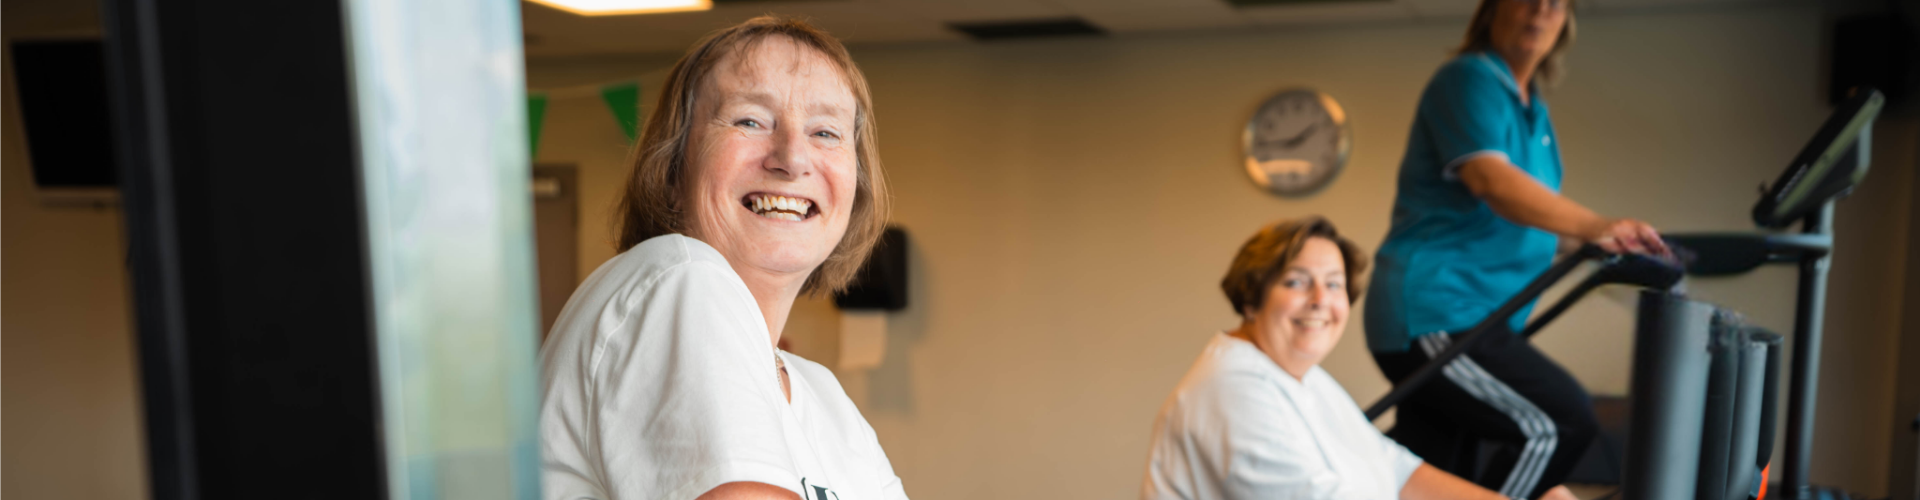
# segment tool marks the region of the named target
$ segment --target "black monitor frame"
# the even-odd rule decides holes
[[[1885,97],[1871,86],[1853,89],[1853,95],[1840,105],[1754,207],[1752,215],[1756,224],[1764,228],[1783,229],[1801,220],[1827,202],[1845,195],[1866,176],[1869,165],[1867,151],[1870,147],[1871,125],[1885,106]]]
[[[1783,229],[1797,221],[1801,235],[1827,246],[1799,254],[1787,405],[1784,451],[1778,477],[1781,497],[1791,499],[1812,498],[1815,492],[1809,481],[1813,429],[1816,415],[1826,295],[1834,241],[1832,236],[1834,208],[1839,198],[1849,193],[1867,174],[1871,153],[1871,126],[1885,105],[1885,97],[1873,88],[1861,87],[1835,111],[1754,208],[1754,221],[1765,229]]]

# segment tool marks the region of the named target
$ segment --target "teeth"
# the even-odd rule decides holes
[[[748,199],[748,204],[753,211],[765,217],[791,221],[799,221],[804,219],[806,214],[810,211],[812,203],[804,199],[769,195],[757,195]]]

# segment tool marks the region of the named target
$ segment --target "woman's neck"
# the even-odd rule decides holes
[[[1298,381],[1303,381],[1305,374],[1312,368],[1312,364],[1303,365],[1288,358],[1280,347],[1272,345],[1254,334],[1259,329],[1251,322],[1243,322],[1239,327],[1229,333],[1229,335],[1249,342],[1268,357],[1286,373]]]
[[[780,275],[753,268],[743,268],[735,264],[734,270],[741,278],[753,296],[763,315],[770,337],[770,345],[778,346],[784,326],[799,292],[803,288],[807,274],[796,277]]]
[[[1539,63],[1543,57],[1509,51],[1497,50],[1493,52],[1500,57],[1506,64],[1512,76],[1523,104],[1529,104],[1531,99],[1530,90],[1530,83]]]

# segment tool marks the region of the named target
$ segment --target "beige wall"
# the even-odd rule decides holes
[[[1384,234],[1393,176],[1419,86],[1458,34],[1457,26],[1440,23],[1002,44],[931,44],[858,48],[855,53],[875,85],[884,154],[900,200],[896,219],[913,233],[914,307],[894,317],[887,364],[871,372],[842,374],[916,498],[979,496],[1087,498],[1129,497],[1136,488],[1152,414],[1209,333],[1234,321],[1213,285],[1238,242],[1265,220],[1304,213],[1326,213],[1369,248]],[[1750,9],[1584,18],[1572,77],[1552,100],[1568,166],[1568,194],[1610,214],[1643,217],[1671,230],[1742,229],[1755,184],[1769,180],[1821,119],[1817,14],[1803,10]],[[138,408],[119,216],[111,211],[46,208],[34,196],[9,72],[0,115],[0,343],[1,497],[144,498]],[[1895,415],[1892,372],[1912,346],[1897,342],[1910,231],[1916,222],[1910,204],[1913,156],[1914,125],[1882,126],[1880,160],[1871,182],[1842,206],[1814,479],[1875,495],[1888,493],[1887,458],[1911,451],[1888,443],[1905,418]],[[1306,200],[1274,199],[1251,188],[1236,168],[1237,129],[1264,95],[1291,85],[1312,85],[1341,99],[1356,123],[1359,144],[1347,172],[1329,190]],[[597,98],[557,98],[550,109],[540,160],[580,164],[582,193],[581,276],[612,255],[605,216],[620,175],[625,142]],[[1607,299],[1587,301],[1540,341],[1597,393],[1625,392],[1630,309]],[[1736,280],[1696,283],[1697,295],[1743,310],[1763,324],[1787,331],[1792,273],[1777,268]],[[535,62],[527,75],[535,88],[640,76],[652,91],[668,56]],[[1325,365],[1364,404],[1387,389],[1363,349],[1358,326]],[[834,311],[821,301],[805,301],[791,320],[797,353],[830,361]],[[9,3],[7,36],[88,31],[90,11],[24,12]]]
[[[909,492],[919,498],[1124,498],[1136,495],[1154,412],[1211,333],[1236,322],[1215,285],[1237,245],[1264,221],[1309,213],[1325,214],[1370,249],[1385,233],[1396,172],[1418,91],[1461,32],[1456,21],[1134,38],[856,47],[854,51],[875,92],[882,152],[898,200],[895,219],[912,234],[912,307],[892,317],[888,358],[877,370],[839,375],[878,432]],[[1668,230],[1745,230],[1756,186],[1781,170],[1826,114],[1821,85],[1820,12],[1798,8],[1745,8],[1584,17],[1569,80],[1551,99],[1567,166],[1566,193],[1607,214],[1644,218]],[[1884,166],[1840,211],[1841,251],[1834,273],[1814,480],[1876,495],[1885,494],[1894,356],[1906,241],[1909,170]],[[1308,199],[1278,199],[1253,189],[1237,165],[1238,131],[1261,98],[1295,84],[1316,87],[1341,100],[1354,122],[1358,144],[1345,174],[1327,190]],[[556,100],[549,112],[540,160],[582,165],[584,228],[582,266],[590,269],[609,256],[602,216],[621,173],[622,139],[597,99]],[[1596,393],[1624,393],[1630,352],[1631,295],[1617,292],[1584,302],[1538,341]],[[1695,295],[1742,310],[1763,325],[1790,332],[1793,272],[1779,267],[1739,278],[1694,282]],[[624,60],[548,61],[529,65],[534,86],[571,84],[638,75],[651,90],[671,56]],[[1365,352],[1357,320],[1325,366],[1363,404],[1389,388]],[[819,302],[802,302],[790,328],[796,352],[831,358],[832,307]]]
[[[17,498],[130,499],[146,498],[144,459],[121,219],[116,209],[49,208],[41,204],[34,190],[11,67],[7,66],[0,112],[0,242],[0,369],[0,455],[1,497]],[[90,31],[96,22],[90,9],[26,8],[9,2],[5,20],[6,38]]]
[[[1910,460],[1897,472],[1887,458],[1906,419],[1895,420],[1894,412],[1902,323],[1920,318],[1904,314],[1906,269],[1914,263],[1906,258],[1912,240],[1909,233],[1915,144],[1920,144],[1911,119],[1884,120],[1876,128],[1875,167],[1869,181],[1844,202],[1834,228],[1840,236],[1835,250],[1820,376],[1819,410],[1814,437],[1812,476],[1816,484],[1840,485],[1878,497],[1888,495],[1890,477],[1913,479]]]
[[[1920,492],[1915,490],[1917,459],[1920,459],[1920,437],[1911,426],[1920,410],[1920,364],[1912,360],[1920,360],[1920,316],[1909,313],[1902,319],[1897,350],[1891,353],[1898,371],[1890,420],[1893,437],[1889,452],[1890,471],[1888,492],[1891,498],[1912,498]],[[1920,233],[1920,204],[1909,200],[1907,261],[1902,311],[1920,311],[1920,264],[1920,245],[1913,244],[1912,236]],[[1909,142],[1903,156],[1891,151],[1877,155],[1876,160],[1886,159],[1888,166],[1905,165],[1920,166],[1920,140]],[[1904,133],[1911,138],[1920,138],[1920,106],[1914,106],[1904,120]],[[1920,192],[1920,176],[1913,176],[1908,193]]]

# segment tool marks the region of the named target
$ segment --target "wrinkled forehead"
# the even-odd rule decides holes
[[[770,35],[741,42],[724,54],[701,84],[702,94],[723,101],[745,95],[768,95],[800,100],[799,104],[814,108],[834,108],[835,113],[851,117],[858,104],[849,83],[849,75],[829,56],[815,48],[783,35]]]

